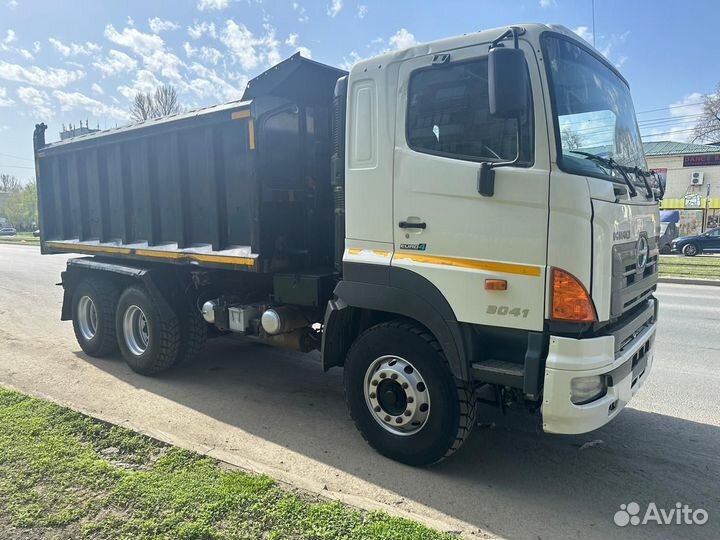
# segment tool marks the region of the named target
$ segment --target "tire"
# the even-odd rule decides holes
[[[695,243],[690,243],[683,246],[682,251],[683,255],[691,257],[696,255],[700,253],[700,250]]]
[[[180,340],[180,330],[177,317],[174,312],[162,314],[144,288],[132,286],[124,291],[119,299],[115,318],[117,339],[120,350],[131,370],[143,375],[154,375],[167,370],[173,366],[179,358]]]
[[[439,343],[424,327],[408,321],[396,320],[371,327],[356,339],[347,356],[344,369],[344,382],[347,405],[356,426],[368,443],[382,455],[409,465],[424,466],[438,462],[452,455],[467,439],[475,423],[476,403],[472,384],[454,378]],[[424,417],[421,413],[423,400],[429,405]],[[411,388],[418,386],[411,395],[403,385],[409,383]],[[397,426],[394,422],[407,420],[411,422]],[[384,384],[386,389],[373,393],[372,388],[380,389]],[[418,378],[424,383],[424,390],[417,384]],[[416,409],[410,410],[416,402]],[[416,377],[412,382],[408,377]]]
[[[666,255],[672,253],[672,250],[670,246],[671,245],[665,244],[660,247],[660,254]]]
[[[178,308],[177,312],[180,328],[179,363],[184,364],[192,363],[198,356],[207,341],[208,333],[208,325],[196,307],[184,305]]]
[[[75,289],[72,300],[72,316],[73,328],[76,339],[82,350],[90,357],[105,357],[117,351],[117,346],[115,320],[115,311],[119,295],[119,287],[107,280],[92,278],[80,282]]]

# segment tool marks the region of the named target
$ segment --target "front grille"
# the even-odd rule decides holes
[[[611,301],[611,318],[618,317],[649,298],[656,289],[658,270],[658,237],[648,238],[649,252],[649,257],[645,268],[642,272],[638,272],[637,261],[637,241],[613,246],[612,296]]]

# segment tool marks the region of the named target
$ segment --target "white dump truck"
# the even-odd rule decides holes
[[[132,369],[151,376],[200,355],[206,338],[231,334],[304,352],[320,350],[323,368],[343,367],[347,405],[360,432],[380,454],[413,465],[433,464],[458,450],[475,425],[478,401],[538,413],[544,432],[575,435],[597,429],[616,417],[646,380],[652,366],[656,328],[660,185],[647,169],[628,83],[611,63],[572,32],[560,26],[529,24],[484,31],[421,45],[358,62],[349,73],[294,55],[249,82],[243,100],[48,144],[43,123],[36,126],[35,137],[42,253],[79,253],[63,274],[63,320],[72,320],[78,343],[89,356],[105,356],[119,350]]]

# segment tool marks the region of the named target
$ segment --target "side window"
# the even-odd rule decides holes
[[[488,80],[488,62],[485,58],[468,61],[418,70],[411,75],[409,89],[406,134],[408,145],[416,151],[478,161],[503,161],[515,159],[518,147],[517,134],[517,120],[496,118],[489,113]],[[529,94],[527,111],[520,120],[521,134],[520,146],[522,163],[527,164],[533,162],[532,135],[532,100]]]

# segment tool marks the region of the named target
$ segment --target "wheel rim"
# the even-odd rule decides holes
[[[697,248],[693,245],[688,245],[686,248],[686,253],[689,255],[695,255],[697,251]]]
[[[364,391],[366,403],[374,419],[386,430],[396,435],[405,436],[414,434],[421,430],[427,422],[430,412],[430,398],[426,383],[418,370],[408,361],[400,357],[392,355],[387,355],[378,358],[368,367],[364,382]]]
[[[132,305],[127,308],[123,317],[123,335],[127,347],[134,356],[141,356],[147,349],[150,337],[148,322],[146,316],[140,307],[136,305]]]
[[[78,323],[80,331],[84,339],[89,341],[93,339],[97,333],[98,322],[97,319],[97,311],[93,300],[88,296],[84,296],[80,298],[78,305]]]

